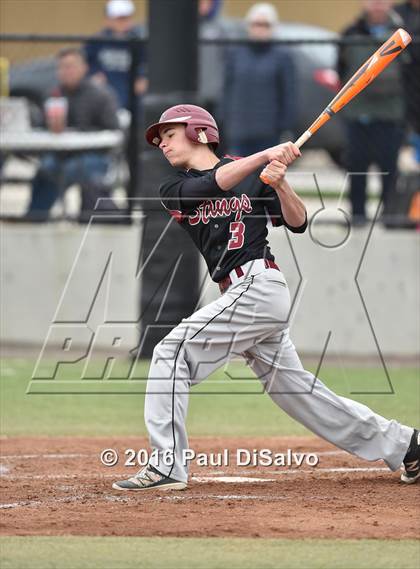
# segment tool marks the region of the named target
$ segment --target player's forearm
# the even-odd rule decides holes
[[[298,228],[304,224],[306,219],[306,208],[303,202],[290,186],[285,179],[278,184],[276,184],[274,188],[279,197],[281,205],[283,217],[285,221],[289,226]]]
[[[250,174],[262,166],[268,161],[265,150],[254,154],[250,156],[239,159],[224,165],[217,169],[215,177],[217,184],[224,192],[229,190],[239,183]]]

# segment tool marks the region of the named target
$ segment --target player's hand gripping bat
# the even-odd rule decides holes
[[[399,28],[354,74],[324,110],[305,132],[296,140],[295,145],[299,148],[320,128],[335,114],[339,111],[368,85],[382,72],[385,67],[389,65],[398,54],[405,49],[412,39],[410,35],[403,29]],[[264,183],[270,183],[262,176],[259,176]]]

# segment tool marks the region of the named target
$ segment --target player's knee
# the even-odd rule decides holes
[[[170,354],[168,348],[164,343],[164,340],[163,340],[157,344],[154,349],[153,352],[152,360],[154,364],[158,364],[170,358]]]
[[[156,345],[153,351],[152,362],[155,365],[168,365],[172,366],[176,360],[180,350],[180,343],[176,341],[171,340],[166,337],[160,342]]]

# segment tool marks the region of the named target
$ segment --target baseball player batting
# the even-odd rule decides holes
[[[145,420],[153,453],[148,465],[131,478],[112,484],[116,490],[146,491],[151,489],[180,490],[187,487],[188,467],[184,459],[188,443],[185,423],[190,389],[239,353],[243,355],[274,402],[289,415],[319,436],[340,448],[369,461],[383,460],[393,472],[404,465],[402,482],[413,483],[420,478],[420,431],[378,415],[365,405],[337,395],[303,367],[289,335],[288,317],[291,304],[287,282],[275,260],[267,241],[269,217],[274,226],[285,226],[291,233],[303,233],[308,225],[305,206],[286,180],[287,169],[301,154],[296,144],[288,142],[240,159],[218,158],[215,152],[219,141],[219,131],[214,118],[202,107],[186,104],[169,108],[146,132],[147,142],[160,149],[175,171],[159,186],[162,205],[189,234],[205,259],[211,277],[219,286],[222,296],[182,321],[155,347],[149,373],[145,402]]]

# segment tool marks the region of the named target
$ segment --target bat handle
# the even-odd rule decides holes
[[[312,135],[312,133],[308,130],[307,130],[296,140],[295,144],[299,149]],[[262,182],[268,185],[269,185],[269,180],[262,175],[261,174],[260,178]]]
[[[299,149],[305,143],[306,143],[308,139],[312,136],[312,133],[308,130],[307,130],[296,140],[295,144]]]

